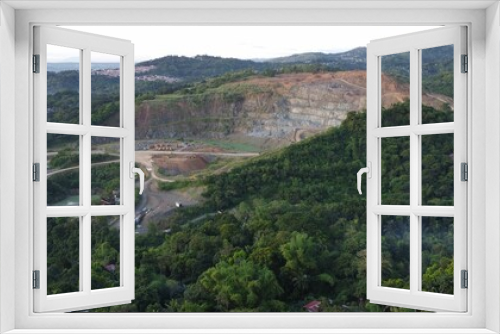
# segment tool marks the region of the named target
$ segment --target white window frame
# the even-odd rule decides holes
[[[496,112],[500,106],[498,95],[500,89],[498,13],[498,4],[489,2],[490,9],[450,9],[441,2],[442,9],[431,8],[411,9],[387,9],[387,3],[371,2],[369,6],[344,4],[344,8],[329,8],[327,4],[320,5],[305,1],[271,6],[262,3],[248,7],[215,3],[180,9],[173,3],[170,8],[147,10],[111,10],[101,17],[102,9],[17,10],[14,21],[12,9],[2,2],[0,38],[15,33],[15,44],[10,41],[6,49],[0,47],[0,72],[9,74],[8,78],[0,77],[0,120],[15,128],[15,147],[9,149],[10,142],[0,131],[1,171],[15,171],[3,163],[3,159],[14,157],[16,178],[15,211],[9,210],[4,199],[9,196],[11,190],[0,189],[2,226],[0,232],[1,243],[0,254],[0,291],[2,298],[0,305],[1,330],[17,329],[11,333],[37,333],[44,329],[69,333],[86,328],[88,333],[122,332],[141,333],[145,330],[130,330],[143,321],[143,328],[158,329],[158,333],[190,332],[179,328],[193,329],[191,332],[239,332],[235,329],[253,328],[253,332],[292,332],[335,333],[348,328],[350,333],[392,332],[402,333],[406,332],[437,333],[487,333],[500,332],[500,290],[498,283],[500,276],[499,253],[500,231],[496,224],[500,218],[499,199],[500,174],[498,170],[500,138],[498,134],[500,119]],[[474,228],[467,230],[472,240],[468,250],[469,254],[470,286],[468,290],[469,310],[463,314],[446,313],[428,314],[228,314],[32,314],[31,268],[30,252],[32,212],[25,209],[31,205],[31,162],[32,105],[27,97],[31,97],[30,60],[32,37],[30,32],[34,24],[86,24],[90,25],[117,24],[246,25],[346,25],[350,24],[373,25],[412,25],[463,24],[469,27],[470,54],[469,101],[468,131],[472,134],[469,144],[470,159],[469,206],[468,214]],[[15,104],[15,120],[6,113],[6,108]],[[9,180],[13,176],[0,173],[1,181],[14,186]],[[15,217],[15,227],[3,223],[6,217]],[[15,79],[15,97],[9,96],[14,90],[9,85]],[[448,2],[450,8],[461,2]],[[485,183],[487,171],[493,172]],[[15,73],[11,70],[8,66],[15,66]],[[16,59],[12,57],[14,45]],[[10,286],[15,280],[15,290]],[[470,8],[477,8],[469,2]],[[490,67],[485,72],[485,64]]]
[[[467,310],[467,290],[461,287],[461,270],[467,270],[467,223],[467,182],[461,181],[461,163],[467,163],[467,133],[466,129],[467,101],[467,73],[461,73],[461,55],[467,55],[466,27],[461,26],[451,26],[377,40],[369,43],[367,50],[367,161],[371,169],[371,178],[367,178],[367,299],[376,304],[399,306],[424,310],[434,310],[463,312]],[[454,121],[445,123],[422,124],[421,50],[453,44],[454,83]],[[431,217],[453,217],[454,267],[453,295],[421,291],[422,277],[422,226],[421,218],[426,216]],[[422,204],[421,191],[422,187],[421,170],[422,165],[421,150],[421,135],[454,134],[454,175],[452,180],[454,187],[454,206],[427,206]],[[410,111],[408,125],[382,127],[381,77],[382,73],[381,60],[383,56],[403,53],[409,52],[410,88]],[[409,286],[408,290],[382,286],[382,250],[381,233],[382,217],[389,216],[409,216]],[[409,139],[410,159],[409,185],[410,189],[408,205],[383,205],[381,198],[382,193],[381,184],[382,179],[381,162],[383,138],[404,137]]]
[[[33,222],[34,238],[34,269],[39,271],[39,288],[34,290],[34,312],[70,311],[130,303],[134,299],[135,279],[135,266],[134,179],[130,169],[135,165],[134,70],[134,45],[129,41],[50,26],[35,26],[34,31],[34,53],[39,55],[39,73],[33,74],[34,94],[34,161],[39,164],[39,181],[34,183],[34,218]],[[80,105],[79,110],[80,120],[79,125],[47,122],[47,45],[55,45],[72,48],[80,53]],[[51,217],[79,217],[79,290],[76,292],[47,295],[47,220]],[[47,133],[79,136],[79,149],[80,203],[76,206],[47,206]],[[97,52],[117,56],[120,61],[120,124],[116,127],[91,125],[91,52]],[[92,290],[91,283],[91,220],[92,216],[119,216],[120,250],[120,286],[111,288]],[[91,136],[114,138],[120,140],[120,195],[121,201],[119,205],[91,205]]]

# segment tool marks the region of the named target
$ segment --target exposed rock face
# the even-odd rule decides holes
[[[155,100],[143,102],[136,112],[136,139],[193,137],[204,138],[223,138],[230,135],[236,135],[263,138],[288,138],[293,140],[301,131],[316,131],[340,124],[346,117],[348,112],[366,110],[366,71],[347,71],[343,72],[285,74],[274,77],[257,77],[239,82],[227,84],[209,93],[159,97]],[[408,85],[399,83],[389,77],[383,77],[382,100],[385,108],[396,102],[401,102],[408,97],[409,92]],[[440,108],[443,103],[453,104],[452,98],[435,94],[431,95],[425,94],[422,99],[424,104]]]

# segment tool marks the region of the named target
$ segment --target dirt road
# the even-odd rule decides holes
[[[135,209],[136,215],[143,211],[143,210],[147,212],[137,228],[135,231],[141,234],[147,232],[148,226],[151,222],[156,222],[166,217],[174,212],[177,208],[175,203],[182,203],[183,206],[189,206],[197,204],[198,200],[180,191],[160,191],[157,186],[157,182],[151,177],[149,180],[145,182],[145,188],[140,202]]]
[[[54,170],[50,170],[47,172],[47,176],[50,176],[65,172],[72,170],[79,169],[79,166],[73,166],[75,167],[71,167],[62,169]],[[92,163],[91,166],[103,165],[113,163],[118,163],[121,161],[119,160],[112,160],[108,161],[100,162],[96,163]]]
[[[154,179],[165,182],[174,182],[174,180],[156,174],[155,168],[153,166],[153,161],[152,157],[155,155],[180,155],[184,156],[201,155],[208,155],[224,157],[251,157],[258,156],[260,153],[240,152],[231,153],[223,152],[212,152],[208,153],[191,151],[135,151],[135,161],[145,167]]]

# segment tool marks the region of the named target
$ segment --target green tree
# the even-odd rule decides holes
[[[246,258],[246,254],[242,252],[237,252],[233,257],[227,261],[221,261],[214,267],[209,269],[199,277],[199,283],[213,299],[215,303],[215,308],[224,311],[236,309],[247,311],[258,308],[262,304],[273,300],[281,294],[283,290],[278,283],[273,272],[266,268],[256,264]]]

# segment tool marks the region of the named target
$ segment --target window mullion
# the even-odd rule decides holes
[[[380,94],[380,58],[369,49],[367,51],[367,87],[373,87],[373,90],[367,90],[367,106],[372,106],[371,112],[367,112],[367,138],[366,161],[372,163],[372,178],[367,179],[367,259],[367,295],[376,289],[380,283],[380,263],[379,216],[374,212],[373,208],[380,205],[379,199],[380,197],[380,172],[379,145],[380,139],[376,137],[373,133],[378,127],[380,123],[380,112],[379,108]]]
[[[419,203],[420,184],[419,183],[420,178],[419,157],[419,137],[414,131],[418,124],[419,106],[420,102],[419,95],[419,54],[416,48],[410,49],[410,125],[411,129],[410,138],[410,208],[415,208]],[[419,247],[419,221],[420,219],[412,209],[410,216],[410,290],[413,294],[418,291],[419,283],[419,264],[420,260]]]
[[[85,232],[84,229],[85,225],[84,224],[84,219],[83,217],[79,217],[79,291],[83,291],[87,288],[84,284],[84,278],[85,266],[86,260],[84,254],[84,239],[83,237]]]
[[[415,214],[420,217],[454,217],[455,211],[453,206],[418,206],[414,207],[401,205],[375,205],[372,209],[372,213],[380,215],[399,215],[408,216],[412,214]]]
[[[135,161],[135,148],[134,130],[135,126],[134,109],[135,103],[134,101],[135,91],[134,66],[133,47],[130,52],[122,57],[121,63],[122,72],[121,87],[121,100],[122,126],[128,133],[121,141],[122,147],[121,166],[121,187],[123,195],[123,204],[129,213],[122,217],[122,226],[121,230],[122,236],[121,254],[123,261],[120,267],[121,273],[121,285],[130,291],[130,298],[134,300],[134,294],[135,278],[134,274],[135,270],[135,254],[134,250],[135,238],[134,213],[135,205],[133,184],[134,186],[135,180],[130,178],[129,169],[129,163]]]
[[[91,124],[91,68],[90,51],[88,48],[83,50],[82,65],[83,69],[82,74],[82,87],[81,91],[83,92],[82,101],[82,112],[81,112],[85,134],[83,135],[82,152],[81,166],[83,179],[81,184],[83,189],[83,206],[86,208],[90,208],[91,202],[91,185],[91,134],[90,130]]]
[[[85,133],[82,137],[82,152],[81,167],[82,173],[81,188],[83,192],[82,197],[83,199],[82,204],[86,213],[81,220],[83,224],[81,238],[81,255],[82,261],[80,274],[83,281],[83,291],[90,294],[91,288],[91,217],[90,213],[91,201],[91,135],[90,131],[91,123],[91,69],[90,48],[83,49],[82,66],[82,110],[81,112],[82,124],[85,129]]]
[[[447,124],[449,129],[453,130],[453,123],[434,126],[433,125],[427,126],[422,124],[422,52],[418,49],[414,49],[415,53],[416,59],[414,64],[417,66],[415,79],[415,86],[416,96],[412,97],[418,103],[413,113],[414,128],[418,131],[414,133],[416,144],[416,150],[414,153],[416,157],[415,165],[416,173],[416,191],[415,198],[416,202],[414,208],[420,209],[422,204],[422,135],[426,133],[426,129],[436,128],[445,129]],[[413,211],[416,218],[416,228],[415,233],[416,239],[416,251],[418,256],[416,266],[416,288],[418,291],[422,291],[422,278],[423,276],[422,269],[422,214],[416,217],[417,212]],[[439,132],[434,129],[434,133]]]
[[[80,279],[83,280],[83,292],[90,293],[91,289],[92,289],[91,284],[92,279],[91,266],[91,258],[92,254],[91,247],[91,242],[90,238],[91,234],[90,213],[82,217],[81,219],[83,222],[83,232],[81,237],[80,235],[81,244],[80,249],[82,252],[80,256],[82,258],[82,262],[80,265],[81,270],[80,273]]]

